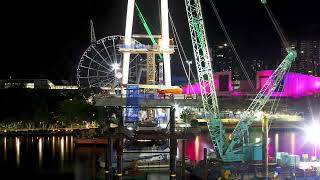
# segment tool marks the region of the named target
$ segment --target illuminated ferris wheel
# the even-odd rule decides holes
[[[119,51],[119,47],[123,42],[124,36],[117,35],[115,36],[109,36],[98,40],[90,45],[83,54],[80,59],[77,70],[77,75],[78,85],[81,87],[95,87],[110,88],[112,89],[116,87],[121,83],[122,77],[122,67],[123,53]],[[144,57],[138,54],[134,54],[130,56],[129,77],[128,75],[129,83],[138,83],[141,77],[141,73],[145,68],[145,63],[146,61]],[[137,41],[133,40],[135,44],[141,44]]]

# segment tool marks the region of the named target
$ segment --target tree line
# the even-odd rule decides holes
[[[0,90],[0,129],[35,128],[65,127],[68,127],[73,124],[80,125],[87,121],[95,121],[97,118],[97,110],[92,103],[88,101],[91,92],[85,91],[60,91],[41,89],[29,89],[17,87],[12,87],[12,88]]]

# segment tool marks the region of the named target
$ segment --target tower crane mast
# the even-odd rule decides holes
[[[188,20],[189,28],[192,42],[193,50],[198,77],[201,94],[202,98],[204,113],[209,116],[210,119],[214,119],[219,118],[219,110],[217,97],[214,82],[213,72],[212,70],[211,61],[205,29],[201,7],[200,0],[185,0],[185,3]],[[221,143],[219,139],[224,137],[222,129],[211,133],[213,135],[217,137],[211,137],[214,139],[214,143],[215,149],[219,149],[218,152],[222,152],[222,148]],[[221,138],[217,138],[218,135]]]

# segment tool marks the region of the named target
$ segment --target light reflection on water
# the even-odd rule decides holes
[[[73,138],[75,137],[71,136],[70,140],[71,139],[70,145],[71,144],[70,148],[71,146],[70,152],[71,150],[71,160],[73,160],[74,148],[74,143]],[[68,145],[68,147],[69,147],[69,146]]]
[[[61,165],[59,166],[63,167],[64,163],[63,164],[64,160],[64,154],[65,156],[64,146],[64,137],[61,137],[60,144],[60,158],[61,160],[60,161]]]
[[[188,139],[186,142],[186,157],[192,161],[197,160],[202,160],[203,158],[203,149],[206,148],[212,148],[211,145],[211,143],[208,138],[204,135],[197,135],[196,137],[192,139]],[[182,141],[178,141],[178,151],[180,155],[181,153],[182,145]]]
[[[62,169],[67,162],[68,166],[73,163],[66,161],[73,158],[74,152],[73,136],[0,136],[0,169],[2,165],[3,166],[9,168],[9,167],[22,169],[27,168],[31,168],[38,169],[47,168]],[[55,156],[57,152],[59,155]]]
[[[269,131],[269,156],[275,157],[276,152],[287,152],[291,154],[299,154],[297,155],[308,154],[310,158],[310,156],[318,155],[318,157],[320,156],[318,152],[320,151],[320,146],[315,147],[314,145],[305,142],[305,140],[303,132],[291,130],[292,131]],[[211,138],[207,135],[199,135],[192,139],[188,139],[186,143],[186,156],[192,161],[198,161],[203,159],[203,149],[208,148],[209,150],[213,148]],[[181,153],[182,145],[181,141],[178,141],[178,149],[180,155]],[[251,133],[252,136],[251,139],[254,139],[260,135],[256,133]]]
[[[41,168],[42,167],[43,153],[43,139],[42,141],[43,137],[40,137],[38,143],[38,147],[39,161],[39,167]]]
[[[55,136],[53,136],[52,139],[52,159],[55,159]]]
[[[195,141],[195,147],[194,145],[195,151],[195,159],[199,159],[199,136],[196,136]]]
[[[66,138],[66,144],[65,142],[66,146],[66,147],[70,147],[68,145],[68,136],[64,137]],[[69,148],[65,148],[67,156],[68,159],[69,149]]]
[[[16,166],[19,167],[20,163],[20,138],[19,137],[15,137],[15,142],[16,156]]]
[[[7,159],[7,137],[4,137],[4,161],[8,160]]]
[[[277,133],[275,133],[275,151],[278,152],[279,152],[279,134]]]
[[[295,154],[295,133],[292,132],[291,135],[291,139],[290,137],[291,141],[291,143],[290,141],[291,145],[291,154]]]
[[[97,159],[95,155],[99,156],[106,153],[102,150],[99,150],[99,154],[88,148],[74,148],[74,136],[38,136],[19,136],[15,137],[9,136],[0,136],[0,149],[5,153],[0,153],[0,169],[2,165],[14,168],[28,168],[51,169],[64,171],[68,170],[75,174],[80,173],[79,177],[85,174],[87,175],[92,173],[92,169]],[[309,144],[304,143],[304,137],[302,132],[296,131],[272,131],[269,133],[270,141],[269,146],[270,154],[274,157],[276,152],[283,152],[296,153],[300,155],[304,153],[309,154],[309,156],[313,156],[316,152],[314,146]],[[186,155],[191,161],[196,160],[203,160],[203,148],[212,149],[212,142],[209,135],[199,135],[194,138],[186,140]],[[178,141],[178,146],[179,154],[181,154],[181,141]],[[318,146],[318,152],[320,149]]]
[[[276,137],[274,140],[272,138],[269,146],[271,150],[271,155],[275,156],[276,152],[287,152],[293,154],[299,154],[297,155],[307,154],[310,156],[314,156],[320,149],[319,147],[315,148],[313,144],[306,142],[306,139],[304,133],[300,131],[292,131],[288,132],[275,132],[279,134],[278,137],[278,141]],[[274,134],[273,132],[270,137],[273,137],[272,134]]]

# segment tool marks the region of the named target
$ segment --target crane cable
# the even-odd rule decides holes
[[[261,1],[265,8],[275,28],[285,48],[285,49],[289,48],[289,44],[285,37],[283,32],[281,28],[280,27],[279,23],[278,23],[269,7],[266,0],[261,0]]]
[[[181,47],[182,53],[184,57],[185,60],[189,60],[188,59],[185,52],[183,47],[179,36],[177,32],[176,28],[172,19],[171,13],[169,11],[169,16],[171,24],[172,27],[175,33],[178,40],[178,42]],[[196,81],[196,78],[193,72],[194,71],[191,71],[191,75],[192,75],[194,81]]]
[[[279,23],[278,23],[268,5],[267,0],[261,0],[261,2],[264,6],[268,14],[268,15],[272,22],[281,40],[283,45],[286,50],[289,48],[289,44],[281,28],[280,27]],[[279,105],[280,99],[282,95],[284,88],[284,86],[283,85],[280,96],[277,101],[277,97],[273,102],[271,109],[271,113],[274,114],[276,112]],[[269,126],[269,130],[273,121],[271,120]],[[287,71],[288,72],[289,72],[291,68],[291,64]],[[287,76],[284,78],[286,79],[289,77]],[[275,106],[275,102],[276,102],[276,106]],[[274,105],[275,107],[274,109]]]
[[[176,29],[171,16],[170,11],[169,13],[169,18],[174,34],[173,32],[174,38],[175,39],[176,39],[178,43],[179,43],[177,48],[181,63],[183,67],[184,71],[185,74],[188,80],[188,83],[192,90],[192,92],[196,93],[195,92],[193,86],[192,86],[190,78],[186,70],[182,56],[180,51],[179,46],[179,44],[181,48],[184,55],[185,59],[187,59],[181,42]],[[193,78],[195,79],[195,77],[192,71],[191,70]]]
[[[177,40],[178,44],[178,48],[177,48],[180,59],[181,62],[185,73],[188,80],[188,84],[190,85],[193,92],[195,92],[191,83],[191,76],[190,78],[186,70],[184,63],[183,58],[180,51],[179,47],[180,45],[181,49],[183,55],[186,60],[187,60],[187,58],[183,47],[179,36],[178,34],[175,26],[170,12],[169,13],[169,18],[171,25],[173,31],[174,39]],[[194,80],[196,79],[193,72],[191,70],[191,74]]]
[[[230,45],[232,50],[235,55],[238,62],[239,63],[242,70],[244,74],[247,79],[252,90],[253,92],[255,89],[255,88],[252,81],[249,76],[241,60],[239,55],[238,54],[232,41],[231,38],[228,33],[226,29],[218,12],[217,9],[214,4],[212,0],[209,0],[209,1],[214,12],[222,29],[227,40]]]
[[[284,85],[286,84],[284,84],[281,89],[281,92],[279,97],[274,99],[273,102],[270,112],[272,113],[270,114],[275,114],[276,110],[277,111],[280,101],[281,98],[283,94],[284,89]],[[271,128],[272,122],[272,118],[269,122],[269,125],[268,130],[272,129]],[[288,75],[286,75],[284,81],[285,83],[288,77]],[[288,73],[290,71],[291,67],[291,65],[288,69]]]
[[[279,88],[281,88],[280,91],[281,92],[279,97],[278,98],[276,97],[273,101],[273,102],[270,112],[273,114],[276,112],[279,105],[280,99],[282,97],[284,89],[285,84],[283,84],[283,86]],[[284,76],[285,76],[283,81],[285,82],[283,83],[285,83],[288,77],[288,75],[284,74]],[[291,64],[287,71],[288,72],[289,72],[291,68]]]

